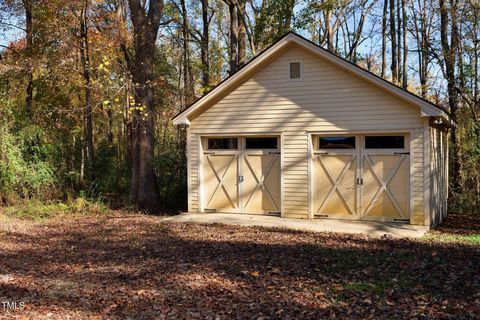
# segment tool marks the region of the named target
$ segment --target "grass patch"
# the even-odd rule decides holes
[[[36,200],[24,201],[8,207],[0,208],[0,212],[6,216],[13,218],[24,220],[39,221],[52,218],[57,216],[68,215],[72,215],[103,214],[108,212],[108,207],[102,203],[90,201],[80,197],[73,200],[70,200],[65,203],[61,202],[52,202],[46,203]]]
[[[465,243],[477,245],[480,245],[480,234],[468,234],[464,235],[448,234],[428,234],[423,238],[426,240],[437,242],[448,243]]]
[[[350,283],[347,283],[342,286],[347,290],[358,292],[363,292],[372,290],[373,286],[372,284],[361,282],[354,282]]]
[[[348,282],[350,283],[345,283],[342,285],[344,289],[351,292],[355,292],[359,293],[364,292],[373,292],[376,294],[380,294],[384,293],[387,288],[391,287],[391,284],[390,284],[383,282],[374,283],[360,282]]]

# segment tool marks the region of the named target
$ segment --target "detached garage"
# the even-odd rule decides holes
[[[218,212],[278,215],[284,217],[311,219],[344,219],[395,222],[429,226],[437,224],[446,214],[448,173],[447,132],[452,124],[445,110],[341,58],[294,33],[289,33],[183,112],[174,118],[174,124],[187,126],[188,206],[190,212]]]

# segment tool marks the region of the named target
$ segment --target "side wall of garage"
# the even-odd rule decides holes
[[[282,215],[286,217],[307,218],[309,213],[309,132],[344,133],[357,132],[406,132],[410,133],[411,159],[411,223],[424,225],[426,208],[424,198],[424,123],[419,109],[373,85],[329,63],[298,47],[294,46],[269,63],[215,104],[195,118],[191,120],[188,139],[189,193],[189,210],[194,211],[202,211],[199,201],[201,192],[199,167],[200,137],[214,134],[237,135],[248,133],[262,134],[277,133],[282,134]],[[301,61],[301,79],[289,79],[289,63]]]
[[[448,195],[448,133],[444,128],[436,127],[430,127],[429,130],[431,144],[430,145],[430,170],[431,174],[430,185],[430,202],[429,223],[431,226],[435,226],[441,222],[447,215]]]

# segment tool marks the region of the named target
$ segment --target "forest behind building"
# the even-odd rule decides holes
[[[0,205],[10,205],[25,201],[58,202],[79,198],[116,206],[130,205],[142,210],[183,210],[186,206],[185,127],[173,127],[171,119],[288,32],[294,31],[334,53],[448,110],[456,126],[450,130],[450,209],[454,211],[472,211],[480,206],[480,107],[479,84],[480,26],[480,3],[474,0],[131,0],[0,0],[0,155]]]

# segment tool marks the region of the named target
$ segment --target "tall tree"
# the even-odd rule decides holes
[[[323,11],[324,13],[325,29],[325,36],[328,50],[332,51],[333,53],[334,49],[334,40],[333,42],[334,36],[334,31],[331,24],[332,16],[332,10],[331,5],[327,4]]]
[[[403,75],[402,84],[402,85],[405,90],[408,86],[408,38],[407,21],[408,23],[407,16],[407,0],[402,0],[402,22],[403,44],[403,56],[402,77]]]
[[[458,102],[458,96],[455,71],[456,63],[456,58],[459,44],[457,18],[457,0],[449,0],[449,5],[448,7],[445,0],[439,0],[440,10],[440,29],[441,43],[445,76],[447,83],[449,105],[453,120],[457,122]],[[454,154],[453,160],[452,187],[454,191],[459,192],[462,190],[463,165],[462,162],[461,141],[460,136],[454,128],[451,135]]]
[[[179,9],[182,17],[182,38],[183,48],[183,69],[184,91],[184,99],[185,101],[184,105],[187,106],[194,101],[195,97],[194,88],[194,81],[193,76],[192,65],[190,55],[190,26],[188,20],[188,15],[187,8],[185,0],[180,0],[181,5]]]
[[[26,57],[27,61],[26,65],[27,73],[27,84],[25,102],[25,111],[27,116],[31,116],[32,111],[33,91],[33,68],[32,70],[33,48],[34,45],[33,40],[33,0],[21,0],[25,11],[25,18],[26,46]]]
[[[86,153],[89,166],[91,167],[94,161],[93,125],[91,93],[90,58],[89,41],[88,11],[89,7],[89,0],[82,0],[79,18],[79,25],[80,55],[82,67],[82,72],[84,83],[85,102],[84,115],[84,140]]]
[[[239,0],[236,5],[237,9],[238,31],[239,29],[238,36],[238,67],[241,67],[245,65],[246,61],[246,31],[247,27],[242,16],[242,12],[245,12],[245,0]]]
[[[387,21],[388,5],[388,1],[390,0],[384,0],[383,6],[382,25],[382,56],[381,77],[385,79],[386,73],[386,54],[387,56],[386,47],[387,27]]]
[[[239,65],[238,57],[239,35],[239,28],[237,11],[236,0],[225,0],[225,1],[229,8],[230,26],[229,34],[230,34],[229,46],[230,50],[229,53],[230,61],[230,65],[229,74],[231,75],[235,73],[238,69]]]
[[[212,17],[209,13],[209,4],[208,0],[201,0],[202,12],[202,32],[200,40],[201,55],[202,69],[202,85],[205,89],[210,87],[210,67],[209,50],[210,32],[209,28]]]
[[[400,85],[400,81],[403,77],[402,60],[402,52],[401,48],[402,44],[402,26],[401,5],[401,1],[403,0],[396,0],[396,21],[397,27],[396,25],[397,43],[397,76],[397,81]]]
[[[355,63],[357,62],[357,50],[362,42],[367,38],[362,37],[364,27],[367,16],[369,14],[376,2],[375,1],[369,2],[369,0],[360,0],[359,5],[361,9],[359,13],[360,17],[357,25],[356,20],[357,22],[355,9],[353,13],[352,12],[354,28],[353,32],[349,32],[349,34],[352,33],[352,34],[349,40],[349,49],[347,55],[347,59]]]
[[[397,30],[395,18],[395,0],[390,0],[390,23],[391,57],[391,64],[392,82],[396,83],[398,82],[398,78],[397,47]]]
[[[418,74],[421,88],[420,88],[422,97],[427,98],[428,73],[430,62],[430,56],[431,52],[435,52],[434,50],[430,50],[430,40],[433,24],[434,15],[433,10],[428,10],[428,4],[427,0],[417,0],[416,3],[411,3],[413,31],[412,33],[416,42],[418,61]]]
[[[131,199],[138,209],[151,211],[157,209],[160,205],[156,176],[153,165],[155,134],[154,120],[155,116],[154,95],[153,81],[154,57],[157,36],[164,5],[163,0],[152,0],[148,1],[138,0],[128,0],[134,35],[134,56],[131,71],[135,87],[136,103],[140,105],[134,112],[132,135]]]

